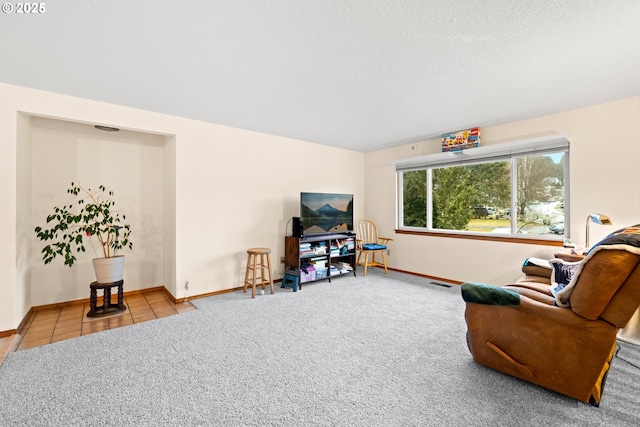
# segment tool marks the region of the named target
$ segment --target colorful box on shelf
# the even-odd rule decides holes
[[[306,282],[313,281],[316,279],[316,272],[314,267],[312,266],[307,266],[306,268],[307,272],[305,274],[305,271],[301,269],[300,272],[300,282],[302,283]]]
[[[322,279],[327,277],[327,273],[328,269],[326,268],[318,268],[320,269],[316,269],[315,273],[316,277],[316,280]]]

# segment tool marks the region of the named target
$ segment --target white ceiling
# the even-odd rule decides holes
[[[160,0],[62,0],[45,2],[44,14],[0,14],[0,82],[39,89],[366,152],[436,137],[440,134],[474,126],[483,127],[640,95],[640,0],[194,0],[181,2]]]

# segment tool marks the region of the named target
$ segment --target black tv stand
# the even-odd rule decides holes
[[[285,270],[287,274],[296,274],[300,284],[326,279],[331,283],[331,278],[352,273],[356,276],[356,244],[355,233],[351,232],[338,233],[317,234],[300,237],[285,236]]]
[[[355,237],[355,232],[345,232],[343,233],[321,233],[309,235],[304,235],[301,239],[301,241],[315,242],[318,241],[330,239],[343,239],[349,237]]]

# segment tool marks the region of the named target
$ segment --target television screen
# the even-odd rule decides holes
[[[353,194],[347,194],[315,193],[302,192],[300,198],[300,213],[303,223],[303,231],[304,235],[310,235],[328,233],[353,231]]]

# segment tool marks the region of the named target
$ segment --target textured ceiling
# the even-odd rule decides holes
[[[446,132],[474,126],[483,127],[640,95],[640,1],[634,0],[242,0],[175,1],[153,0],[65,0],[45,2],[46,10],[41,14],[1,13],[0,18],[0,82],[45,90],[366,152],[435,137]]]

